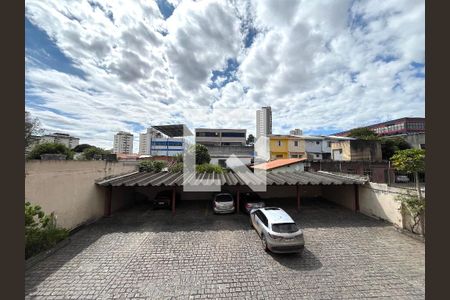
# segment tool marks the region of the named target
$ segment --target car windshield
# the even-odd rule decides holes
[[[294,223],[285,223],[281,224],[273,224],[272,227],[272,231],[279,233],[293,233],[298,231],[298,228],[296,224]]]
[[[232,197],[229,195],[217,195],[215,199],[216,202],[225,202],[232,201]]]

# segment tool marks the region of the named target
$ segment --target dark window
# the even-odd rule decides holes
[[[222,137],[241,137],[245,138],[245,133],[243,132],[222,132]]]
[[[218,163],[221,167],[226,167],[226,160],[224,159],[220,159],[219,158]]]
[[[265,226],[268,227],[268,220],[266,216],[261,211],[257,211],[256,213],[258,217]]]
[[[196,132],[196,136],[199,137],[219,137],[219,133],[217,132]]]
[[[420,144],[420,149],[425,149],[425,144]]]
[[[182,146],[182,142],[168,141],[168,146]]]
[[[233,201],[233,198],[229,195],[219,195],[215,197],[215,201],[218,202],[226,202]]]
[[[294,141],[294,146],[298,147],[296,146],[298,146],[298,141]]]
[[[294,223],[285,223],[281,224],[273,224],[272,227],[272,231],[279,233],[293,233],[298,231],[298,228],[296,224]]]
[[[316,141],[316,144],[319,145],[321,143],[318,141]]]

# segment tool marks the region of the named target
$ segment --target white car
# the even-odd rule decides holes
[[[410,180],[408,176],[404,175],[398,175],[396,178],[396,182],[401,183],[406,183],[410,182]]]
[[[302,230],[298,228],[294,221],[283,209],[275,207],[267,207],[263,208],[253,209],[250,213],[251,224],[254,227],[261,239],[263,249],[267,251],[269,250],[275,253],[302,253],[304,248],[305,243]]]

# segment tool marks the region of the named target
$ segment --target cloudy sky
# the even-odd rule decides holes
[[[325,134],[405,116],[425,116],[425,40],[424,33],[425,5],[423,0],[360,1],[330,0],[298,1],[294,0],[270,1],[149,0],[145,1],[59,1],[26,0],[25,36],[26,40],[26,109],[40,119],[43,128],[50,132],[65,132],[81,138],[80,142],[112,149],[113,134],[121,129],[135,134],[135,153],[138,145],[138,134],[151,125],[185,123],[192,128],[217,126],[232,128],[247,128],[249,134],[255,132],[255,110],[262,106],[272,105],[274,133],[286,133],[293,128],[302,128],[306,134]]]

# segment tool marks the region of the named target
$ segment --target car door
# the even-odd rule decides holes
[[[255,228],[259,235],[261,235],[261,233],[263,226],[262,216],[262,212],[258,210],[255,214]]]

